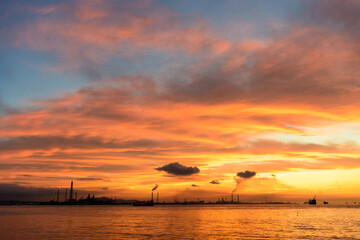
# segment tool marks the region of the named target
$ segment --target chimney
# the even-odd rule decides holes
[[[240,203],[239,196],[238,194],[237,197],[237,202]]]
[[[157,203],[159,203],[159,192],[157,192]]]
[[[59,190],[58,188],[57,195],[57,201],[59,204]]]
[[[70,195],[69,199],[70,201],[73,200],[73,181],[71,181]]]
[[[153,192],[152,190],[151,201],[152,203],[153,201]]]
[[[67,187],[65,190],[65,203],[68,199],[67,198]]]

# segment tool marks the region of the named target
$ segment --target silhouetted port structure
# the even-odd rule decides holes
[[[60,189],[58,188],[56,193],[56,198],[49,202],[23,201],[16,201],[18,200],[10,201],[0,201],[0,205],[19,205],[23,204],[30,205],[124,205],[145,206],[164,205],[191,204],[292,204],[289,202],[275,202],[271,201],[257,202],[248,202],[240,201],[240,195],[234,198],[234,192],[230,196],[218,198],[218,201],[205,201],[198,198],[197,201],[187,201],[185,198],[183,202],[178,202],[176,198],[175,201],[160,202],[158,189],[156,195],[156,199],[154,199],[154,192],[158,187],[157,183],[151,192],[151,196],[150,200],[144,201],[132,200],[128,200],[112,198],[105,197],[95,198],[95,194],[86,193],[86,197],[81,196],[78,200],[78,193],[74,189],[74,181],[71,181],[69,192],[67,187],[64,190],[64,201],[60,201],[61,197],[62,198]],[[316,201],[315,197],[304,203],[311,205],[315,205]],[[323,204],[328,204],[328,202],[324,201]],[[68,191],[69,193],[69,199],[68,196]]]
[[[156,185],[153,189],[151,193],[151,200],[149,201],[137,201],[133,203],[133,206],[154,206],[154,191],[157,187],[159,185]],[[157,191],[157,204],[159,200],[159,195]]]
[[[54,203],[61,204],[92,204],[98,202],[104,202],[108,201],[108,198],[104,198],[96,199],[94,194],[93,193],[92,198],[90,194],[88,194],[86,198],[80,197],[82,198],[78,200],[77,198],[78,194],[76,191],[74,195],[74,184],[72,180],[71,182],[69,194],[69,199],[67,193],[68,193],[68,189],[66,187],[64,194],[64,202],[60,202],[60,189],[58,189],[57,193],[56,202]]]
[[[68,188],[65,188],[64,195],[64,201],[60,201],[61,196],[60,195],[60,190],[59,188],[57,189],[56,200],[57,201],[53,200],[49,202],[37,202],[37,204],[41,204],[62,205],[103,205],[107,204],[126,205],[131,205],[136,202],[138,201],[136,200],[127,200],[107,198],[107,197],[96,198],[94,194],[87,193],[86,197],[82,197],[82,195],[79,200],[78,197],[78,192],[74,190],[74,183],[75,182],[71,181],[69,192],[68,190]],[[159,196],[157,196],[157,199],[159,199]],[[69,198],[68,196],[68,192],[70,193],[69,194]],[[149,202],[153,202],[153,200]]]
[[[226,196],[225,198],[223,197],[222,196],[221,201],[219,197],[218,201],[214,202],[217,204],[240,204],[241,202],[240,203],[240,198],[238,194],[237,197],[237,201],[234,201],[234,199],[233,192],[230,197],[231,200],[229,201],[226,200]]]
[[[68,188],[65,189],[65,197],[64,202],[59,202],[60,196],[60,188],[57,192],[56,202],[54,201],[50,202],[50,204],[76,205],[122,205],[145,206],[163,205],[184,204],[186,205],[191,204],[250,204],[253,202],[244,202],[240,201],[240,197],[239,193],[235,198],[233,192],[228,199],[228,197],[223,197],[218,199],[218,201],[212,202],[211,201],[207,202],[198,198],[197,201],[187,201],[185,198],[183,202],[179,202],[176,200],[173,202],[164,202],[160,203],[159,192],[156,192],[156,199],[154,199],[154,191],[157,189],[158,185],[153,188],[151,192],[151,196],[150,200],[145,201],[131,200],[115,199],[104,197],[99,198],[95,198],[95,195],[88,193],[85,198],[81,197],[78,201],[77,195],[78,196],[76,191],[74,191],[74,183],[75,182],[71,181],[69,192],[69,198],[67,198]],[[262,202],[262,204],[285,204],[282,202],[269,202],[265,201],[267,202]]]

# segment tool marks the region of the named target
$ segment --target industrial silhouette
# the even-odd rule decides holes
[[[0,201],[0,205],[19,205],[23,204],[34,205],[123,205],[144,206],[165,205],[178,204],[290,204],[290,202],[276,202],[272,201],[258,202],[246,202],[240,201],[240,195],[238,194],[236,199],[234,199],[234,193],[231,193],[230,198],[224,197],[218,198],[218,201],[210,201],[206,202],[198,197],[197,201],[187,201],[185,198],[183,202],[178,202],[176,198],[174,202],[160,202],[160,196],[157,183],[151,191],[151,197],[149,201],[128,200],[112,198],[104,197],[96,198],[94,194],[86,193],[86,197],[82,196],[78,200],[78,192],[74,190],[74,181],[71,181],[70,185],[70,189],[66,188],[64,190],[64,201],[61,201],[61,192],[59,188],[57,189],[56,196],[56,200],[52,200],[48,202],[24,201],[15,201],[17,200],[9,201]],[[311,205],[316,205],[317,203],[315,196],[314,198],[307,201],[304,203]],[[157,190],[156,195],[156,200],[154,200],[154,191]],[[328,202],[324,200],[323,204],[328,204]],[[69,191],[69,197],[67,196]]]

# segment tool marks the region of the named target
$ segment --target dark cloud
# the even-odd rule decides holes
[[[215,179],[210,182],[212,184],[220,184],[219,180]]]
[[[28,187],[22,186],[17,184],[7,183],[4,183],[0,184],[0,200],[50,200],[50,199],[55,197],[57,192],[57,189],[53,188],[48,188]]]
[[[200,171],[198,167],[187,167],[178,163],[179,162],[174,162],[176,163],[171,163],[155,169],[156,170],[160,171],[164,171],[170,174],[178,176],[188,176],[190,175],[199,173]]]
[[[256,172],[252,171],[248,171],[248,170],[244,172],[238,172],[237,175],[238,177],[245,178],[251,178],[255,176],[256,174]]]
[[[34,187],[24,186],[14,183],[0,183],[0,201],[7,201],[11,200],[20,201],[47,201],[54,200],[56,197],[58,189],[56,188],[48,188]],[[93,194],[98,194],[102,192],[97,190],[91,191],[77,189],[75,186],[75,190],[78,194],[78,196],[85,195],[90,193]],[[60,199],[63,199],[64,195],[65,189],[60,189]]]

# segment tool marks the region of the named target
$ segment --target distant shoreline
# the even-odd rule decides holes
[[[53,202],[47,202],[27,201],[2,201],[4,202],[0,202],[0,206],[22,205],[32,205],[53,206],[78,206],[99,205],[133,205],[133,201],[129,202],[119,203],[88,203],[84,204],[82,203],[60,202],[61,203]],[[203,203],[189,202],[182,202],[174,203],[168,202],[164,202],[162,203],[154,203],[155,207],[157,204],[158,206],[163,205],[264,205],[269,204],[274,205],[279,204],[277,205],[292,204],[297,204],[299,203],[281,202],[239,202],[241,203],[235,202],[231,203],[231,202],[227,203],[227,202],[222,203],[212,202]]]

